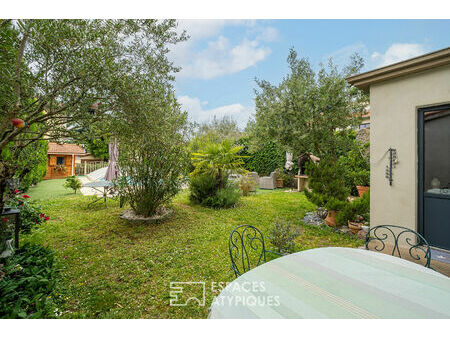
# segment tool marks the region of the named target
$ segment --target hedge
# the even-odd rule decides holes
[[[248,156],[250,157],[244,159],[245,163],[244,168],[247,170],[257,172],[260,176],[265,175],[269,175],[273,171],[284,166],[286,160],[286,156],[284,151],[278,147],[274,142],[269,141],[265,144],[258,150],[253,153],[249,151],[250,138],[246,137],[238,140],[236,143],[244,147],[239,153],[239,155]]]

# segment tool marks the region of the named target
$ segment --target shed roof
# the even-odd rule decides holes
[[[74,154],[85,155],[86,151],[80,146],[76,144],[60,144],[52,142],[49,142],[48,147],[48,153],[53,154]]]
[[[349,77],[346,80],[351,84],[360,89],[368,92],[370,85],[391,79],[412,74],[426,70],[450,64],[450,47],[449,47],[430,53],[413,58],[400,62],[363,73]]]

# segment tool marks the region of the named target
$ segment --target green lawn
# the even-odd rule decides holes
[[[257,226],[265,235],[277,218],[290,221],[301,229],[301,234],[297,241],[297,251],[326,246],[343,246],[356,247],[361,245],[362,241],[333,231],[329,228],[302,226],[300,221],[306,211],[312,210],[314,206],[308,202],[302,193],[287,193],[281,190],[243,197],[236,208],[221,210],[213,210],[190,204],[186,192],[180,193],[173,202],[174,215],[162,224],[131,224],[119,219],[120,210],[116,202],[108,200],[108,207],[98,204],[91,208],[86,208],[90,198],[76,195],[44,201],[45,213],[52,218],[22,240],[48,245],[56,251],[57,263],[60,267],[60,276],[57,289],[61,303],[62,318],[205,318],[214,296],[210,283],[231,281],[235,278],[230,268],[227,242],[230,232],[239,224],[251,224]],[[174,307],[169,305],[171,281],[206,281],[206,307],[191,304],[185,307]]]
[[[73,190],[67,189],[63,186],[65,179],[53,179],[49,180],[45,180],[30,188],[26,193],[34,200],[44,200],[67,196],[74,195]],[[80,194],[80,192],[77,193]]]

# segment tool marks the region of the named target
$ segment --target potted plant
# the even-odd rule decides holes
[[[366,170],[361,170],[355,174],[354,182],[356,186],[358,193],[359,196],[362,197],[362,195],[368,192],[370,188],[370,171]]]
[[[346,202],[344,206],[336,218],[338,225],[343,226],[347,225],[350,231],[354,234],[358,233],[362,228],[364,231],[364,226],[369,224],[370,218],[370,192],[364,194],[361,198],[357,198],[350,202]]]
[[[328,211],[327,216],[325,219],[325,223],[330,226],[334,227],[338,227],[338,223],[336,219],[336,214],[344,207],[345,203],[345,201],[339,200],[333,197],[331,197],[326,204],[326,207]]]
[[[348,227],[351,233],[352,232],[354,234],[358,233],[362,228],[362,227],[364,224],[364,218],[360,215],[356,215],[356,216],[353,221],[348,220]]]
[[[276,187],[279,188],[283,188],[284,184],[284,179],[283,181],[282,172],[283,174],[282,170],[278,169],[276,171]]]
[[[64,173],[66,172],[66,168],[65,165],[56,165],[54,168],[55,171],[61,171],[59,172]]]
[[[322,160],[318,165],[311,163],[307,164],[307,173],[309,177],[309,187],[312,191],[305,190],[305,194],[309,200],[319,207],[325,207],[328,211],[327,217],[325,219],[326,224],[330,226],[337,226],[336,215],[344,206],[349,193],[345,185],[343,167],[329,160]]]

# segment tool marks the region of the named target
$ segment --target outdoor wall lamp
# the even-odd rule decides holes
[[[388,151],[389,155],[388,164],[386,167],[385,174],[385,179],[386,177],[389,181],[389,185],[392,186],[393,180],[393,170],[398,162],[397,157],[397,150],[393,148],[389,148]]]

